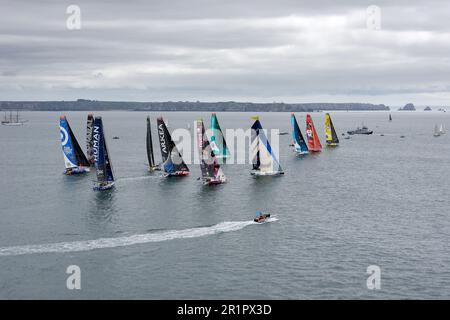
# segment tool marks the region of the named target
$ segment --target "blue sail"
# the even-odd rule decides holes
[[[78,163],[73,145],[72,138],[70,132],[69,125],[65,116],[60,116],[60,134],[61,138],[62,150],[64,155],[65,165],[66,168],[74,168],[78,167]]]
[[[110,183],[114,181],[114,177],[113,173],[112,166],[109,156],[105,138],[104,133],[102,119],[101,117],[95,117],[93,131],[93,155],[95,163],[97,174],[97,182],[100,184]]]
[[[295,151],[300,154],[305,154],[309,153],[308,147],[305,140],[304,139],[296,119],[294,114],[291,115],[292,136],[293,138]]]

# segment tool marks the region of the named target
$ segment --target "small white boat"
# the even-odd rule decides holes
[[[441,134],[439,131],[438,125],[436,123],[434,131],[434,137],[439,137]]]

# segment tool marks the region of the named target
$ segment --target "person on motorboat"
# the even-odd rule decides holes
[[[269,216],[270,218],[270,214],[264,214],[260,211],[257,211],[256,215],[256,219],[255,217],[254,222],[259,222],[257,223],[265,221]]]

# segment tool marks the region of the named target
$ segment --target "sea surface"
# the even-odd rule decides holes
[[[249,175],[250,164],[229,164],[222,166],[229,183],[213,187],[204,187],[197,179],[200,174],[199,165],[190,164],[191,176],[179,179],[166,179],[148,172],[145,146],[146,112],[96,112],[103,117],[109,150],[117,179],[116,188],[110,192],[96,192],[92,190],[94,174],[68,177],[62,174],[64,167],[59,134],[59,112],[23,112],[22,117],[30,120],[22,127],[0,127],[0,299],[334,299],[450,299],[450,133],[437,138],[433,137],[434,125],[441,124],[450,129],[450,113],[432,112],[392,112],[393,122],[388,122],[388,112],[331,112],[332,118],[341,141],[338,148],[325,148],[321,153],[299,158],[290,149],[290,113],[259,113],[264,128],[289,132],[279,137],[280,164],[286,172],[282,177],[256,178]],[[170,129],[194,127],[194,119],[203,118],[209,127],[209,113],[167,112],[163,114]],[[252,122],[250,113],[218,113],[221,128],[249,128]],[[66,112],[67,117],[81,145],[85,150],[86,112]],[[66,268],[75,264],[81,269],[81,290],[68,290]],[[367,288],[367,267],[377,265],[381,271],[381,288],[376,291]],[[354,136],[346,141],[341,134],[363,123],[375,132],[370,136]],[[267,223],[257,225],[251,221],[258,209],[276,216]],[[324,144],[323,122],[325,113],[312,113],[320,138]],[[304,133],[305,113],[296,113],[297,119]],[[160,159],[159,147],[154,136],[155,158]],[[149,113],[155,131],[157,113]]]

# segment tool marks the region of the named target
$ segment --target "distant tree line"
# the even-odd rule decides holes
[[[347,110],[352,111],[389,110],[389,108],[383,104],[355,103],[263,103],[237,102],[232,101],[224,102],[199,102],[180,101],[174,102],[170,101],[164,102],[131,102],[103,101],[79,99],[76,101],[6,101],[0,102],[0,109],[5,110],[57,111],[70,110],[70,111],[111,110],[150,111],[200,111],[223,112],[229,111],[240,112],[309,112],[327,110]]]

